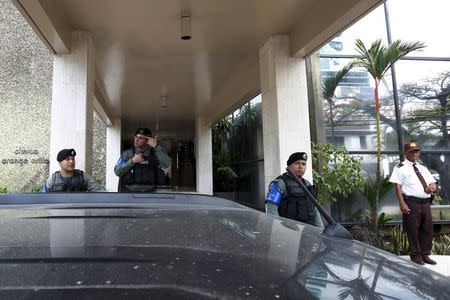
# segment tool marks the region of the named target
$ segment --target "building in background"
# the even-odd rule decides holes
[[[395,64],[380,88],[382,149],[382,166],[385,176],[390,174],[394,165],[403,158],[402,144],[410,139],[416,139],[422,146],[422,161],[430,168],[441,186],[442,204],[448,204],[450,200],[450,138],[448,132],[450,128],[450,42],[442,38],[440,29],[446,26],[445,13],[450,7],[449,2],[437,0],[424,3],[423,1],[389,0],[336,37],[319,50],[322,78],[338,71],[348,63],[355,55],[355,39],[362,39],[367,47],[378,38],[386,44],[398,39],[405,41],[423,41],[427,47],[422,51],[413,52]],[[353,69],[337,89],[334,107],[337,111],[333,117],[335,136],[334,140],[330,124],[330,111],[328,103],[324,100],[324,116],[326,140],[336,145],[345,145],[349,152],[363,157],[363,167],[367,174],[374,174],[376,159],[376,120],[374,116],[374,107],[373,82],[369,74],[363,70]],[[342,201],[338,218],[345,219],[363,205],[357,201],[351,201],[354,207],[349,207],[349,202]],[[398,209],[397,200],[393,194],[384,203],[382,209],[388,212]]]
[[[151,27],[156,31],[135,40],[142,27],[131,28],[136,35],[127,34],[130,29],[118,26],[107,17],[119,8],[140,20],[142,16],[121,1],[110,1],[110,10],[95,10],[102,15],[98,19],[88,14],[78,18],[95,3],[47,1],[60,6],[68,15],[66,24],[88,44],[86,53],[96,56],[82,67],[90,72],[87,97],[89,112],[86,123],[95,124],[76,131],[75,148],[82,147],[87,161],[82,164],[92,169],[93,175],[113,192],[116,178],[108,175],[118,158],[121,148],[128,144],[136,127],[148,126],[159,136],[173,158],[171,174],[175,185],[188,190],[212,193],[213,172],[211,127],[225,115],[237,122],[228,135],[228,152],[233,158],[231,165],[237,176],[234,187],[234,200],[259,209],[264,207],[264,193],[268,180],[283,170],[287,154],[298,147],[309,148],[310,136],[322,136],[324,142],[345,146],[352,154],[364,157],[364,171],[372,175],[375,169],[376,139],[375,119],[373,115],[373,82],[365,70],[353,69],[338,88],[331,113],[325,101],[318,112],[322,126],[312,126],[314,132],[309,132],[307,110],[299,110],[308,105],[303,64],[320,44],[324,46],[317,52],[321,71],[315,75],[323,79],[337,71],[354,57],[355,39],[360,37],[367,45],[380,37],[386,44],[396,39],[424,41],[427,46],[424,51],[415,53],[397,63],[381,88],[382,115],[383,169],[387,175],[402,156],[401,144],[407,139],[416,138],[424,147],[423,160],[432,170],[441,183],[444,203],[448,203],[450,178],[449,103],[450,46],[442,35],[449,4],[442,0],[428,1],[387,0],[383,1],[348,1],[365,5],[364,10],[348,16],[349,6],[335,18],[353,25],[341,31],[328,23],[324,24],[329,41],[319,40],[319,31],[307,41],[303,40],[301,18],[287,12],[305,12],[300,0],[272,5],[275,10],[259,20],[251,1],[241,10],[252,13],[253,17],[237,15],[238,29],[229,28],[229,20],[211,18],[193,19],[196,32],[189,42],[175,39],[179,27],[173,19],[167,28]],[[0,72],[2,118],[0,187],[8,187],[10,191],[31,191],[48,175],[52,152],[59,143],[50,144],[51,131],[65,122],[64,118],[56,119],[57,125],[52,125],[52,87],[62,92],[57,101],[64,102],[66,94],[77,100],[76,89],[65,89],[64,72],[58,73],[71,63],[64,60],[66,53],[54,44],[48,45],[54,53],[46,49],[16,8],[7,0],[0,0],[1,53]],[[360,203],[355,201],[355,205],[346,203],[336,209],[337,217],[343,219],[357,209]],[[40,15],[24,2],[19,0],[29,12],[44,36],[46,27],[37,21]],[[162,14],[173,16],[173,7],[161,2],[158,8]],[[219,35],[210,28],[241,41],[230,46],[227,38],[215,39]],[[318,31],[319,20],[310,20],[308,28]],[[386,202],[386,209],[398,207],[393,197]],[[293,83],[279,79],[279,74],[297,80]],[[257,114],[251,124],[247,122],[248,112]],[[48,10],[49,18],[61,16],[57,11]],[[202,8],[209,17],[213,12],[207,5]],[[244,104],[260,92],[259,100]],[[284,27],[287,35],[273,35]],[[92,142],[82,146],[87,136],[92,137]],[[165,42],[148,42],[156,36]],[[159,45],[172,51],[162,51],[153,45]],[[56,26],[63,40],[63,27]],[[360,15],[380,5],[357,21]],[[85,116],[78,111],[74,121]],[[89,28],[92,32],[79,32],[80,28]],[[104,20],[105,26],[99,26],[96,20]],[[321,15],[317,5],[313,14]],[[283,61],[289,61],[289,68],[285,68]],[[225,8],[232,2],[219,4]],[[109,29],[113,34],[102,36]],[[264,25],[256,28],[252,27],[256,23]],[[334,131],[330,125],[330,117],[333,121]]]

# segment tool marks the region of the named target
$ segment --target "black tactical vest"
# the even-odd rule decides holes
[[[55,172],[52,176],[52,180],[51,185],[50,192],[86,192],[87,188],[87,185],[84,179],[83,171],[76,169],[75,168],[73,176],[69,177],[63,177],[60,171]]]
[[[162,185],[166,184],[166,176],[164,172],[160,169],[158,161],[156,157],[155,151],[152,147],[150,150],[150,155],[144,157],[144,161],[138,164],[136,164],[125,174],[122,177],[123,184],[128,185]],[[133,154],[135,154],[135,148],[133,148]]]
[[[278,177],[278,179],[282,179],[286,186],[287,197],[283,198],[278,210],[279,215],[283,217],[310,224],[315,226],[314,222],[315,218],[314,204],[309,200],[304,192],[297,182],[293,179],[286,173]],[[314,186],[304,179],[301,179],[307,188],[316,198],[317,192]]]

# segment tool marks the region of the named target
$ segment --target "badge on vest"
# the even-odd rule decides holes
[[[64,190],[64,184],[57,184],[52,186],[52,191],[55,192],[63,192]]]

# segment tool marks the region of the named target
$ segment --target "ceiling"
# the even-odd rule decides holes
[[[234,66],[248,55],[258,56],[258,49],[267,38],[274,33],[288,32],[302,12],[306,12],[308,7],[314,0],[293,1],[289,0],[266,1],[256,0],[197,0],[193,1],[139,0],[130,1],[112,0],[95,1],[89,0],[67,0],[61,2],[71,27],[91,32],[95,43],[97,71],[103,80],[107,95],[115,112],[124,117],[142,118],[147,117],[148,112],[156,110],[164,118],[174,120],[194,119],[195,114],[201,110],[203,104],[209,101],[217,89],[230,73]],[[180,36],[180,18],[182,11],[189,11],[191,15],[192,40],[182,40]],[[168,106],[163,109],[160,105],[160,95],[162,90],[167,90],[168,98]]]
[[[251,69],[245,76],[252,77],[247,91],[259,90],[259,49],[272,34],[288,34],[292,42],[292,54],[302,56],[315,49],[356,19],[382,1],[378,0],[150,0],[19,0],[12,0],[20,3],[29,17],[56,53],[59,51],[38,21],[37,2],[42,6],[38,8],[46,13],[58,33],[64,28],[89,31],[94,40],[97,80],[102,83],[107,105],[111,115],[122,119],[122,124],[136,122],[179,122],[193,121],[200,115],[211,112],[212,108],[220,106],[222,110],[228,110],[242,100],[242,94],[231,92],[218,101],[218,94],[225,95],[223,90],[230,89],[225,83],[231,80],[241,80],[237,75]],[[182,12],[187,12],[191,15],[192,40],[180,40],[180,20]],[[167,92],[167,107],[161,107],[160,95]]]

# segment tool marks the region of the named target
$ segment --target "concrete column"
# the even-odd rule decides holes
[[[92,173],[92,149],[93,127],[93,107],[94,97],[95,61],[94,44],[89,32],[75,31],[72,34],[72,46],[69,54],[59,54],[54,57],[51,123],[50,158],[50,174],[60,168],[56,160],[57,152],[64,148],[73,148],[77,151],[76,162],[76,168],[83,170],[88,173]]]
[[[202,117],[197,117],[196,122],[196,178],[197,192],[202,194],[206,194],[213,195],[213,184],[212,161],[212,131],[210,123]]]
[[[324,118],[322,85],[321,82],[320,63],[320,59],[318,53],[315,53],[307,58],[306,61],[307,78],[308,86],[309,109],[311,118],[310,120],[311,130],[311,140],[316,143],[322,144],[326,144]]]
[[[287,158],[294,152],[303,151],[311,155],[309,117],[307,84],[305,59],[290,57],[289,46],[289,37],[285,35],[277,35],[269,38],[260,50],[260,72],[262,103],[263,132],[264,148],[264,165],[265,187],[275,178],[285,171]],[[312,180],[311,159],[308,159],[308,168],[305,176],[308,180]]]
[[[109,192],[117,192],[119,179],[114,172],[114,168],[118,160],[121,153],[121,122],[120,118],[116,118],[118,119],[113,120],[113,124],[107,127],[107,145],[106,178],[106,190]]]

